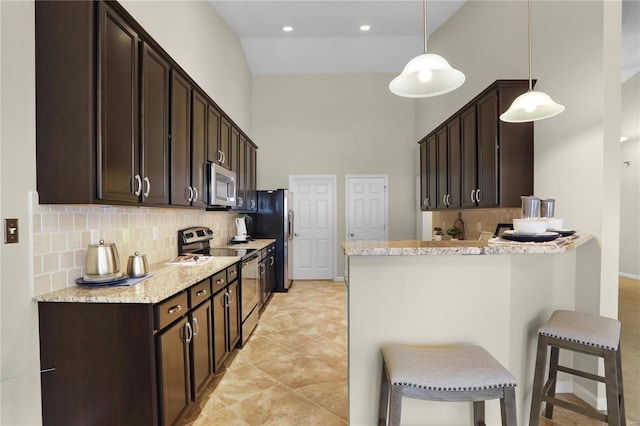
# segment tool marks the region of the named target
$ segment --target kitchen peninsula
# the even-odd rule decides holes
[[[597,244],[592,235],[584,234],[575,239],[543,243],[507,243],[502,240],[478,241],[372,241],[344,242],[342,246],[348,259],[348,314],[349,414],[350,424],[357,425],[377,424],[381,361],[380,348],[387,344],[478,344],[483,346],[516,377],[518,385],[516,389],[518,424],[523,424],[528,416],[535,359],[535,348],[538,327],[558,308],[573,309],[575,305],[576,279],[580,251],[575,248]],[[440,425],[451,424],[471,424],[471,404],[461,403],[440,404],[426,401],[404,399],[402,424]],[[499,400],[487,401],[487,424],[500,424]]]

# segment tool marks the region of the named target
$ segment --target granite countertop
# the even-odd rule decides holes
[[[580,234],[573,238],[567,237],[548,242],[538,243],[529,242],[525,243],[513,242],[497,238],[486,241],[481,240],[439,241],[404,240],[388,241],[369,241],[341,242],[346,256],[404,256],[427,255],[483,255],[506,254],[541,254],[564,253],[570,251],[594,238],[592,234]]]
[[[215,256],[202,263],[185,265],[169,264],[165,261],[150,265],[148,278],[129,286],[98,286],[94,287],[82,286],[74,286],[35,296],[33,300],[39,302],[107,303],[133,303],[152,304],[157,303],[240,261],[240,257],[221,257]],[[276,241],[271,239],[253,240],[246,244],[226,246],[230,248],[250,248],[261,249]]]
[[[221,248],[244,249],[261,249],[266,247],[273,243],[277,241],[274,239],[256,239],[243,243],[236,243],[219,246]]]

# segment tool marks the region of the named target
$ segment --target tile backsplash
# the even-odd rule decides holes
[[[461,213],[461,217],[464,224],[464,230],[463,239],[478,239],[483,231],[494,233],[498,223],[512,223],[513,218],[521,218],[521,207],[515,208],[496,208],[443,211],[434,211],[432,221],[433,227],[441,227],[444,235],[446,233],[446,229],[454,227],[454,223],[458,218],[458,213]]]
[[[83,275],[86,251],[89,244],[97,244],[101,239],[108,243],[115,243],[120,257],[121,271],[125,271],[129,256],[137,251],[146,255],[149,264],[165,261],[177,255],[177,230],[193,226],[208,226],[214,231],[214,239],[211,245],[225,245],[235,233],[235,212],[209,212],[185,209],[138,207],[123,207],[92,205],[39,205],[36,200],[32,203],[33,267],[34,294],[40,294],[75,285],[75,279]]]

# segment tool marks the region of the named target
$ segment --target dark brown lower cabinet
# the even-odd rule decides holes
[[[230,352],[234,350],[240,339],[240,299],[238,289],[238,281],[236,280],[228,285],[213,296],[213,311],[214,369],[217,373]]]
[[[163,425],[173,425],[188,408],[191,400],[190,380],[190,362],[189,351],[190,323],[187,317],[183,318],[163,331],[157,338],[158,344],[158,361],[160,392],[162,400],[161,413]]]

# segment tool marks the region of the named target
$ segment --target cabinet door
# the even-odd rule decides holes
[[[188,320],[184,317],[157,337],[159,381],[160,386],[161,412],[162,425],[172,425],[186,410],[190,403],[190,386],[189,355],[187,339],[189,334],[187,327]]]
[[[432,210],[436,209],[437,205],[436,201],[437,197],[437,147],[435,134],[427,139],[427,164],[428,183],[429,205],[428,210]]]
[[[267,269],[267,298],[273,290],[275,286],[276,278],[275,252],[275,246],[271,246],[269,250],[270,254],[268,258]]]
[[[192,311],[190,315],[193,332],[193,338],[191,344],[192,398],[195,401],[200,395],[206,386],[213,373],[212,314],[211,316],[212,306],[211,301],[208,300]]]
[[[428,190],[428,181],[427,158],[427,147],[426,140],[422,140],[419,145],[420,165],[420,209],[424,211],[428,210],[429,203]]]
[[[247,205],[247,156],[248,142],[245,138],[241,136],[238,150],[239,156],[238,160],[237,181],[238,186],[237,189],[237,206],[241,209],[245,209]]]
[[[168,62],[159,54],[146,44],[143,44],[142,67],[142,96],[141,103],[142,129],[141,138],[142,166],[140,176],[143,202],[162,205],[169,204],[169,94],[170,68]]]
[[[480,99],[477,104],[477,128],[478,178],[479,196],[478,205],[483,207],[494,206],[498,204],[498,183],[497,160],[498,139],[497,130],[498,111],[497,107],[498,103],[497,95],[496,91],[492,91]]]
[[[448,152],[447,129],[446,126],[437,131],[435,136],[436,140],[437,163],[436,206],[437,209],[443,209],[447,207],[449,193],[448,192],[448,176],[449,172],[448,167]]]
[[[213,296],[212,302],[213,308],[213,342],[214,364],[214,371],[217,372],[220,368],[228,353],[227,344],[227,330],[225,318],[226,314],[227,293],[224,289]]]
[[[192,202],[192,206],[204,207],[206,204],[205,200],[207,184],[205,178],[206,175],[205,170],[206,164],[205,155],[207,132],[207,120],[208,116],[207,101],[203,94],[195,90],[192,90],[193,95],[192,106],[192,151],[191,174],[191,185],[193,193]]]
[[[228,349],[230,353],[237,345],[240,339],[240,328],[241,324],[240,313],[240,299],[238,282],[237,280],[228,286],[228,316],[227,318],[229,335],[228,344]]]
[[[447,202],[448,208],[459,208],[461,204],[461,139],[460,120],[457,116],[447,124],[448,170],[447,184],[448,190],[448,197]]]
[[[98,134],[98,199],[127,202],[137,202],[139,198],[135,194],[135,177],[139,165],[138,149],[138,34],[106,4],[101,2],[99,8],[98,103],[99,107]]]
[[[259,305],[262,309],[262,307],[266,301],[267,283],[267,270],[266,259],[264,259],[259,262],[258,268],[259,274],[260,302]]]
[[[236,161],[233,155],[233,145],[237,146],[239,142],[240,134],[239,130],[235,127],[231,127],[231,136],[229,141],[229,145],[226,148],[225,154],[226,160],[225,167],[229,168],[230,170],[235,172],[237,171],[234,162]]]
[[[256,190],[257,184],[257,150],[251,143],[247,143],[248,147],[246,163],[247,168],[246,173],[247,177],[245,198],[246,197],[248,201],[246,205],[248,210],[255,211],[257,208],[257,194]]]
[[[171,204],[186,206],[190,205],[191,193],[190,187],[191,157],[191,109],[190,105],[191,93],[191,87],[187,79],[178,72],[173,69],[171,91],[172,91],[171,138]]]
[[[210,104],[208,106],[207,133],[207,161],[213,163],[218,163],[220,156],[219,152],[221,120],[221,113],[214,105]]]
[[[219,156],[218,163],[224,167],[229,168],[228,161],[225,161],[225,155],[228,157],[231,138],[232,128],[231,122],[223,116],[221,122],[220,142],[218,148],[219,152]]]
[[[477,153],[476,130],[476,107],[473,105],[461,113],[460,120],[461,124],[462,166],[462,207],[475,207],[476,203],[477,177]]]

